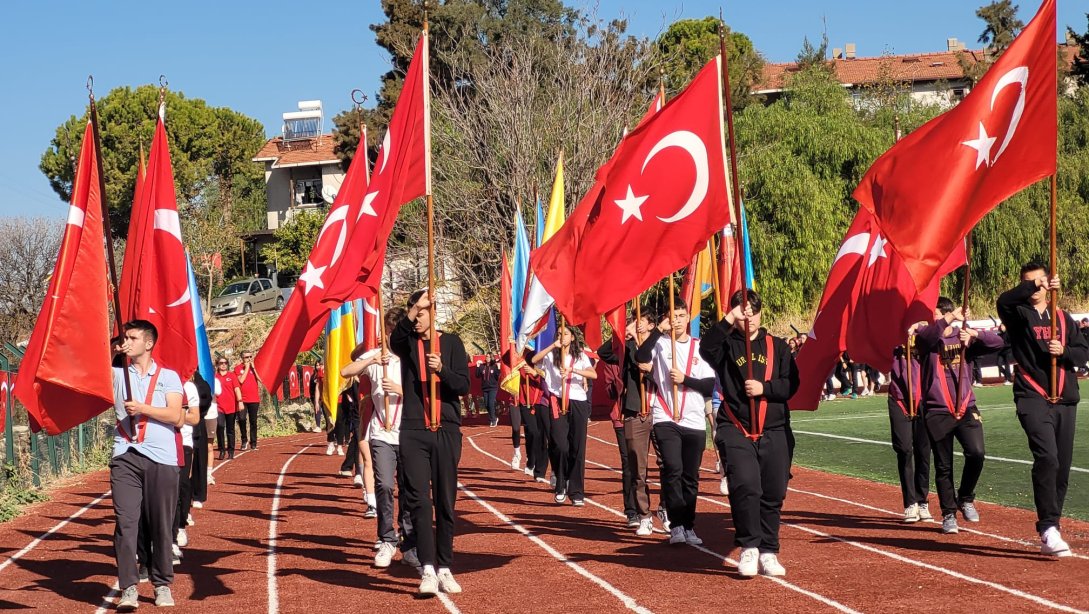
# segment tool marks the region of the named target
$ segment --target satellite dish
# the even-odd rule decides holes
[[[335,199],[337,194],[337,190],[332,189],[331,186],[323,186],[321,193],[322,198],[327,204],[332,205]]]

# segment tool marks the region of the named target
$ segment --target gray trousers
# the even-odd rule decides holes
[[[154,586],[167,586],[172,583],[174,575],[172,563],[173,523],[178,497],[179,467],[157,463],[130,449],[109,462],[112,497],[116,522],[114,537],[115,556],[118,568],[118,582],[121,590],[138,583],[137,545],[141,515],[144,515],[152,547],[150,559],[147,563],[150,579]]]
[[[403,471],[399,460],[398,447],[384,442],[372,439],[370,443],[374,472],[377,508],[377,532],[379,541],[398,544],[398,535],[394,528],[394,518],[397,518],[399,532],[403,539],[400,546],[402,552],[416,548],[416,538],[412,523],[411,516],[403,502]],[[394,499],[394,489],[395,485],[398,493],[397,509],[401,512],[395,516]]]

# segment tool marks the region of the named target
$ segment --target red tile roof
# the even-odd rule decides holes
[[[269,139],[252,160],[256,162],[273,161],[272,168],[279,168],[293,166],[305,166],[325,164],[340,162],[334,150],[335,142],[331,133],[321,135],[317,138],[286,141],[281,137]]]
[[[975,62],[982,58],[983,50],[967,50],[962,52],[941,52],[831,60],[837,80],[844,85],[860,85],[876,83],[888,79],[900,82],[954,81],[965,77],[957,56],[963,54],[968,62]],[[798,71],[797,63],[765,64],[761,81],[753,89],[758,92],[781,91],[788,83],[791,75]],[[1059,45],[1067,64],[1071,64],[1078,47],[1068,45]]]

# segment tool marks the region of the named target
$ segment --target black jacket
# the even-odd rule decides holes
[[[414,323],[405,316],[390,334],[390,349],[401,361],[403,397],[401,430],[422,430],[427,428],[424,416],[423,394],[426,387],[426,358],[422,378],[420,373],[418,348],[420,339],[414,329]],[[441,333],[439,342],[442,370],[438,373],[439,379],[438,391],[441,403],[441,427],[461,427],[460,397],[470,392],[468,360],[462,341],[455,333]],[[423,341],[424,353],[431,353],[431,341]]]
[[[716,416],[717,428],[735,428],[726,411],[727,407],[748,431],[754,430],[750,418],[749,398],[744,391],[744,383],[747,378],[747,360],[745,356],[745,342],[743,334],[722,320],[705,333],[701,341],[701,355],[712,367],[718,376],[724,400]],[[786,341],[768,334],[762,327],[751,342],[753,369],[753,379],[764,382],[764,398],[768,401],[764,426],[765,430],[777,429],[789,426],[789,414],[788,401],[799,388],[799,379],[793,356]],[[767,343],[772,343],[775,365],[767,365]]]
[[[1050,393],[1050,355],[1047,348],[1050,337],[1050,313],[1041,314],[1030,304],[1031,296],[1038,290],[1035,281],[1029,280],[1000,295],[996,304],[999,316],[1006,328],[1013,357],[1018,364],[1014,384],[1014,399],[1042,397],[1025,379],[1026,374],[1047,393]],[[1089,361],[1089,344],[1077,328],[1073,318],[1063,311],[1060,334],[1065,323],[1066,335],[1060,339],[1064,344],[1064,352],[1058,361],[1058,366],[1066,372],[1064,385],[1060,393],[1060,404],[1075,404],[1081,399],[1075,370]]]
[[[493,391],[498,389],[500,371],[498,364],[485,362],[477,367],[476,372],[476,376],[481,379],[481,387],[482,391]]]
[[[622,416],[636,416],[642,411],[642,405],[640,399],[640,383],[643,379],[643,373],[639,370],[636,358],[636,342],[632,339],[626,339],[623,349],[623,389]],[[597,352],[600,359],[607,364],[619,365],[621,361],[621,354],[615,346],[617,340],[614,335],[600,347]]]

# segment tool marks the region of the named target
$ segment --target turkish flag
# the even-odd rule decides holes
[[[890,370],[893,349],[905,341],[907,328],[916,321],[931,321],[938,296],[940,277],[935,277],[930,286],[918,294],[903,261],[890,247],[873,215],[864,209],[859,209],[832,264],[818,310],[807,339],[795,357],[801,385],[790,402],[791,409],[816,410],[825,382],[843,352],[847,350],[855,362],[867,364],[883,372]],[[939,271],[942,276],[965,263],[964,244],[962,242]]]
[[[150,321],[158,329],[158,340],[151,352],[160,365],[176,371],[185,382],[197,368],[196,336],[191,302],[200,298],[191,296],[185,250],[181,235],[172,167],[164,120],[166,105],[159,105],[159,115],[150,151],[148,171],[131,214],[130,225],[123,266],[120,293],[122,320],[142,319]]]
[[[387,241],[400,208],[403,204],[431,192],[430,179],[430,103],[428,69],[428,35],[426,31],[421,34],[388,128],[379,151],[370,185],[361,203],[353,203],[350,217],[356,220],[344,258],[334,269],[324,301],[328,307],[334,307],[342,302],[374,294],[380,282]]]
[[[1045,0],[1036,16],[1004,52],[961,103],[900,140],[874,163],[853,193],[854,198],[875,215],[893,247],[902,256],[918,291],[925,289],[957,245],[988,211],[1021,189],[1056,172],[1057,138],[1056,21],[1054,0]]]
[[[261,381],[281,381],[293,365],[298,354],[311,348],[323,332],[331,310],[322,301],[329,281],[332,277],[331,269],[340,261],[346,250],[356,217],[352,212],[352,206],[361,204],[368,186],[366,156],[361,154],[354,158],[338,191],[294,289],[254,360],[254,366]]]
[[[362,316],[363,332],[363,341],[364,347],[367,351],[380,347],[380,315],[376,296],[371,296],[363,299],[363,312]]]
[[[729,219],[727,197],[719,60],[717,56],[699,72],[687,89],[624,138],[612,158],[598,170],[595,183],[559,231],[531,254],[531,267],[570,323],[587,322],[621,305],[658,280],[685,265]]]
[[[301,366],[302,376],[302,389],[301,394],[309,398],[310,392],[310,386],[314,376],[314,366]]]
[[[298,366],[292,365],[288,372],[288,395],[290,399],[296,399],[300,396],[299,373]]]
[[[8,380],[8,373],[0,370],[0,429],[3,429],[5,423],[9,405],[9,398],[10,386]]]
[[[92,125],[88,122],[83,139],[67,221],[53,274],[21,364],[21,372],[13,388],[15,395],[27,409],[32,430],[36,432],[44,428],[49,435],[57,435],[100,414],[113,403],[113,392],[109,340],[108,291],[100,187]]]

